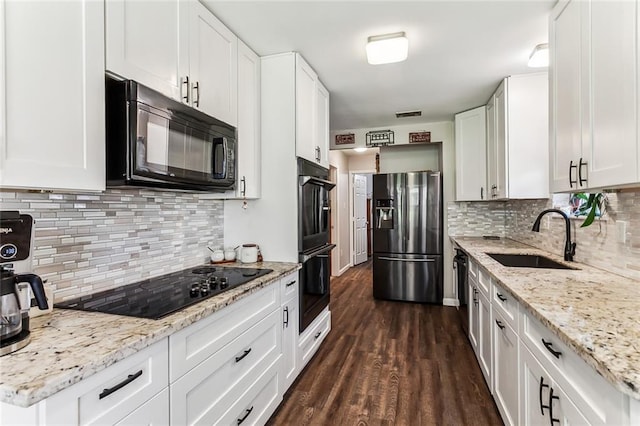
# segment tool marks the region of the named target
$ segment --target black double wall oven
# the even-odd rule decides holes
[[[299,332],[302,333],[330,302],[330,252],[336,246],[329,243],[329,221],[330,215],[329,192],[336,185],[328,180],[328,170],[306,160],[298,158],[298,170],[299,188],[298,197],[299,215],[298,219],[299,235],[298,249],[299,255],[299,260],[302,264],[299,282],[300,313]]]

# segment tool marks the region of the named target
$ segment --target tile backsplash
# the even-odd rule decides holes
[[[607,209],[604,218],[596,221],[590,226],[581,229],[582,219],[572,219],[572,238],[577,244],[575,260],[623,276],[640,280],[640,188],[632,191],[622,191],[615,193],[608,193]],[[484,235],[501,235],[562,256],[565,236],[565,222],[559,215],[551,214],[545,216],[539,233],[531,231],[531,227],[539,212],[551,206],[551,200],[510,200],[506,202],[448,203],[449,223],[449,235],[479,236]],[[625,227],[624,242],[619,242],[619,228]],[[502,210],[502,222],[490,217]],[[478,224],[484,217],[489,217],[484,226]]]
[[[109,190],[102,193],[85,193],[81,194],[12,192],[0,191],[0,207],[4,210],[16,210],[33,216],[35,220],[35,248],[33,254],[33,272],[48,280],[54,292],[55,301],[112,288],[201,264],[208,260],[207,244],[221,247],[223,243],[223,201],[199,199],[199,194],[142,190]]]

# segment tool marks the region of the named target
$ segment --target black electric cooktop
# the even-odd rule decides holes
[[[272,269],[201,266],[145,280],[117,288],[108,290],[55,304],[55,308],[60,308],[107,313],[152,319],[158,319],[252,280],[272,272]]]

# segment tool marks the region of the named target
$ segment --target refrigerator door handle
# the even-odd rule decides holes
[[[415,259],[399,258],[383,257],[381,256],[377,259],[389,261],[408,262],[435,262],[435,259]]]

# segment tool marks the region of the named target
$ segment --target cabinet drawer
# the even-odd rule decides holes
[[[622,414],[624,407],[624,395],[616,390],[590,366],[565,344],[556,335],[526,311],[521,314],[521,331],[520,336],[523,342],[549,373],[554,381],[559,384],[591,424],[618,424],[622,422]],[[552,351],[556,352],[555,356]]]
[[[201,320],[170,336],[170,381],[173,382],[218,351],[224,346],[279,307],[280,307],[280,290],[278,285],[273,284],[215,313],[209,317]]]
[[[240,396],[233,405],[219,420],[215,421],[215,425],[248,425],[265,424],[268,419],[278,406],[282,398],[278,391],[281,378],[280,359],[274,362],[258,377],[244,394]]]
[[[116,424],[116,426],[132,426],[147,425],[152,426],[169,425],[169,389],[167,388],[152,398]]]
[[[281,356],[281,311],[278,309],[189,372],[171,385],[172,424],[188,425],[195,424],[212,424],[233,404],[267,367]]]
[[[324,339],[331,329],[331,313],[327,308],[321,315],[317,317],[304,334],[300,336],[299,351],[301,368],[303,368],[313,356]]]
[[[157,394],[168,386],[168,359],[167,338],[157,343],[62,391],[45,400],[47,424],[113,424],[120,420]]]
[[[479,267],[478,270],[478,278],[477,276],[478,289],[486,298],[490,300],[491,284],[491,278],[488,272],[483,269]]]
[[[288,275],[281,279],[281,299],[283,302],[298,296],[298,281],[299,275],[298,271],[295,272]]]
[[[518,330],[519,304],[515,298],[493,279],[493,286],[491,294],[492,298],[491,303],[496,310],[500,312],[505,322],[509,324],[514,330]]]

